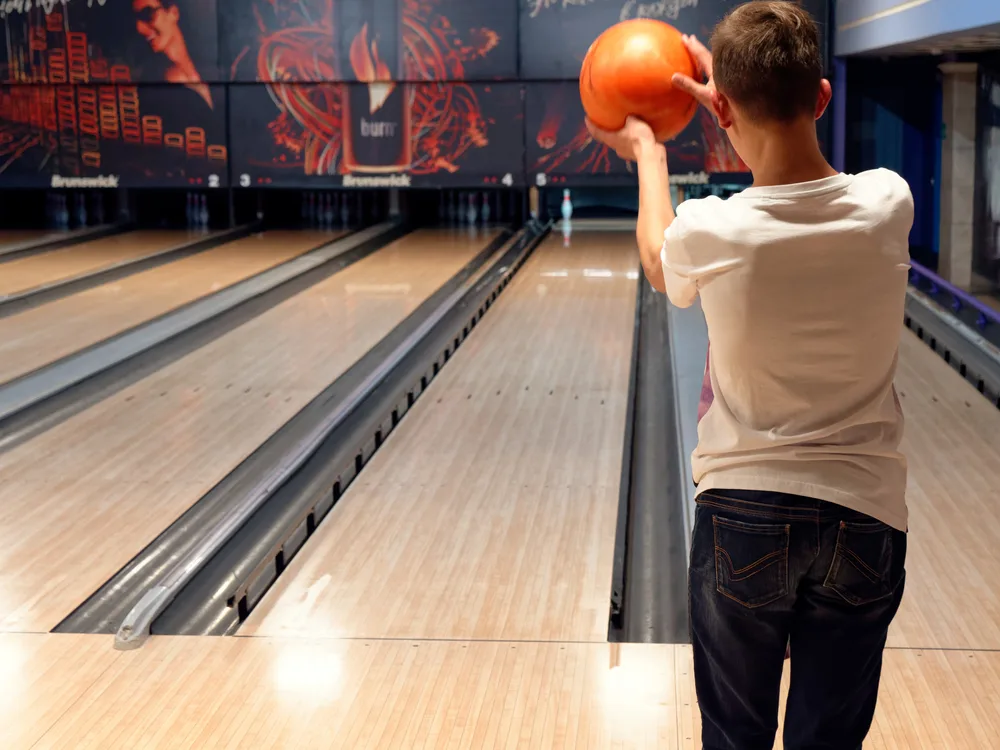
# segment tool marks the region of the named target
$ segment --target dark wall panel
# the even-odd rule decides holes
[[[517,78],[517,15],[514,0],[288,0],[245,0],[223,6],[221,20],[223,65],[228,80],[247,82],[326,82],[371,80],[374,74],[397,81],[479,81]]]
[[[530,183],[541,185],[575,185],[586,184],[629,185],[636,183],[634,167],[626,163],[604,146],[592,140],[586,128],[577,82],[538,82],[526,84],[526,117],[527,178]],[[691,124],[677,139],[667,145],[670,172],[675,181],[707,181],[714,175],[747,172],[746,168],[731,146],[725,134],[706,111],[700,110]]]
[[[0,86],[0,186],[14,188],[41,187],[50,184],[52,175],[57,167],[58,145],[55,108],[54,104],[55,90],[50,86],[5,86]]]
[[[68,84],[113,82],[181,82],[186,83],[211,82],[219,78],[217,10],[215,0],[78,0],[42,3],[25,1],[0,3],[0,29],[6,42],[0,49],[0,79],[4,82]]]
[[[715,26],[727,12],[745,0],[650,0],[646,2],[635,0],[518,0],[520,4],[520,74],[522,79],[577,79],[582,61],[590,45],[599,34],[619,21],[642,17],[653,18],[669,23],[685,33],[698,35],[706,44]],[[827,31],[828,0],[803,0],[802,4],[821,22],[824,39]]]
[[[213,86],[197,91],[177,86],[57,86],[55,94],[55,114],[58,124],[58,176],[65,178],[117,177],[121,187],[223,187],[228,184],[225,93],[224,86]]]
[[[517,84],[465,84],[415,83],[396,86],[390,95],[403,103],[398,112],[388,112],[384,106],[371,115],[372,91],[364,84],[260,84],[233,86],[231,90],[234,183],[243,186],[296,186],[319,185],[358,187],[393,185],[444,186],[514,185],[523,183],[523,109],[521,87]]]
[[[74,186],[74,179],[108,178],[108,182],[83,186],[160,187],[225,187],[228,183],[225,87],[214,85],[194,90],[181,86],[89,86],[17,86],[0,86],[0,187]],[[67,184],[52,178],[71,178]]]

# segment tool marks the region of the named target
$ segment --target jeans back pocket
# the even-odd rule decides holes
[[[717,591],[748,608],[760,607],[780,599],[788,593],[788,566],[790,526],[786,524],[754,524],[713,516],[715,543]]]
[[[858,606],[881,600],[892,595],[893,529],[880,522],[853,523],[841,521],[835,551],[831,566],[824,582],[824,586],[833,590],[849,603]]]

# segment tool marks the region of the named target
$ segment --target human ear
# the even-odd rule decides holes
[[[719,126],[725,130],[733,126],[733,110],[731,102],[722,94],[715,90],[712,99],[712,109],[718,121]]]
[[[821,82],[820,90],[816,106],[815,119],[818,120],[822,117],[829,105],[832,99],[832,86],[829,80],[823,79]]]

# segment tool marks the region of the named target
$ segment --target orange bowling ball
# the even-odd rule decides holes
[[[695,98],[673,86],[672,77],[675,72],[695,78],[697,69],[696,64],[684,44],[681,33],[670,24],[650,19],[637,19],[618,23],[605,31],[592,44],[584,60],[580,77],[580,91],[583,106],[588,118],[599,128],[609,131],[621,130],[629,116],[640,118],[650,125],[658,141],[668,141],[679,135],[694,117],[698,106]]]

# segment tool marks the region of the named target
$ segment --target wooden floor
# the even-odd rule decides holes
[[[429,231],[406,237],[266,312],[237,329],[25,443],[0,456],[0,631],[48,631],[108,578],[473,257],[489,238]]]
[[[539,250],[296,559],[238,638],[154,638],[139,652],[115,652],[110,637],[0,632],[0,748],[32,750],[406,748],[580,748],[698,750],[700,728],[688,646],[603,644],[610,584],[607,487],[616,486],[624,405],[614,397],[625,385],[631,331],[631,258],[580,234],[566,252],[551,245]],[[358,310],[349,301],[358,294],[365,319],[378,317],[378,299],[401,316],[403,285],[415,296],[422,270],[472,254],[455,241],[421,244],[424,259],[399,244],[377,273],[331,279],[326,291],[291,301],[268,324],[244,326],[226,349],[194,354],[180,367],[33,441],[34,449],[0,457],[0,617],[6,630],[49,628],[86,586],[58,578],[64,561],[96,586],[168,517],[173,517],[237,456],[294,410],[284,404],[341,366],[343,348],[354,352]],[[992,750],[1000,745],[1000,580],[991,574],[1000,561],[1000,414],[908,331],[903,337],[897,384],[906,414],[911,516],[907,594],[889,639],[877,716],[864,750]],[[224,433],[211,433],[197,410],[230,408],[243,405]],[[315,334],[305,350],[301,331],[338,331],[336,345]]]
[[[111,650],[108,638],[99,636],[0,634],[0,696],[0,745],[7,750],[155,750],[385,749],[468,750],[515,748],[538,750],[585,749],[698,750],[700,727],[688,646],[441,641],[236,638],[155,638],[141,651],[122,653]],[[1000,746],[1000,653],[989,652],[889,650],[886,654],[880,701],[865,750],[989,750]]]
[[[582,234],[566,249],[558,236],[538,249],[491,311],[352,486],[241,630],[245,634],[383,638],[606,641],[619,492],[619,479],[635,306],[637,260],[631,235]]]
[[[284,262],[338,236],[331,232],[287,231],[253,235],[126,278],[117,280],[0,320],[0,385],[45,365]]]
[[[907,566],[907,592],[890,637],[890,647],[1000,650],[1000,577],[993,573],[1000,569],[1000,412],[909,331],[903,337],[897,386],[906,417],[903,448],[910,465],[907,499],[910,510],[910,537]]]
[[[1,257],[10,245],[20,245],[27,242],[40,241],[53,237],[58,233],[57,230],[2,230],[0,233],[0,255]]]
[[[0,265],[0,297],[23,292],[35,288],[112,266],[127,260],[144,257],[194,239],[201,235],[182,231],[165,231],[150,230],[118,234],[55,250],[13,260]]]

